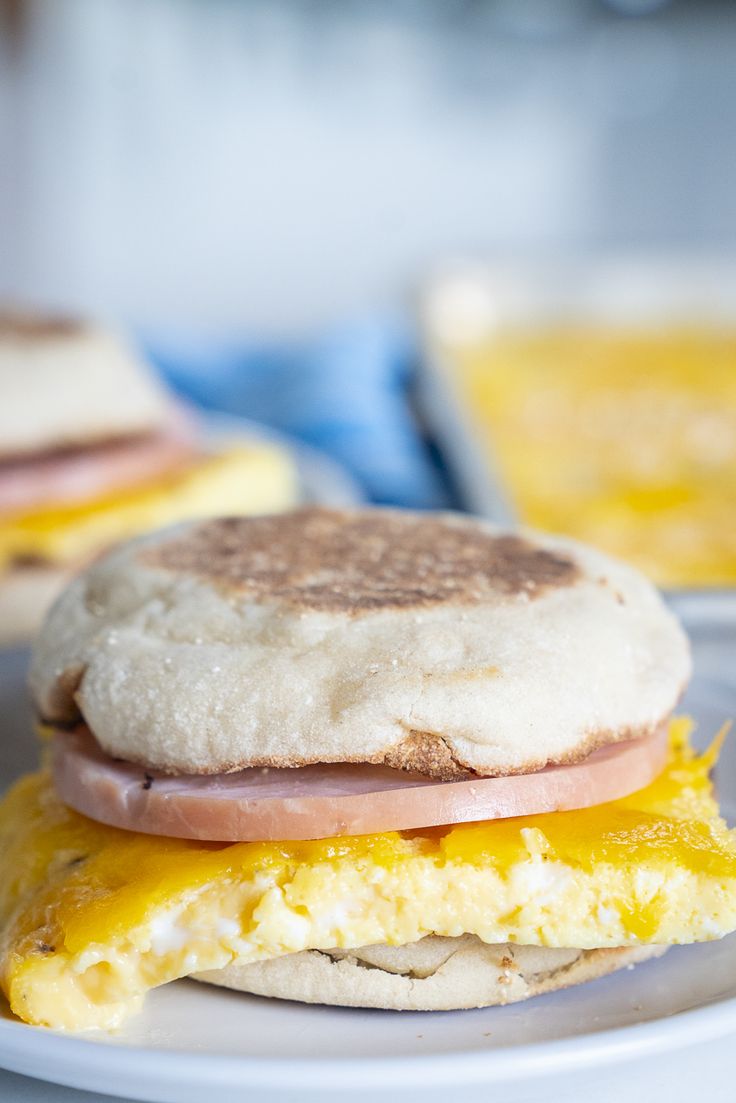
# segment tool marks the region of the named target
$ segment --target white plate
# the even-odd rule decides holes
[[[358,484],[342,466],[324,453],[292,437],[250,420],[232,415],[202,411],[189,407],[194,416],[203,426],[206,440],[213,444],[248,439],[268,441],[280,444],[291,452],[295,461],[299,480],[301,500],[339,508],[359,505],[365,503],[365,496]]]
[[[625,1097],[605,1094],[613,1078],[642,1067],[642,1059],[657,1057],[657,1084],[668,1074],[680,1082],[684,1073],[674,1073],[693,1046],[736,1032],[736,935],[716,943],[672,949],[664,958],[595,982],[517,1005],[475,1011],[425,1014],[329,1009],[248,997],[183,981],[152,992],[144,1012],[117,1035],[66,1036],[13,1021],[7,1010],[0,1017],[0,1065],[11,1070],[84,1089],[165,1103],[199,1103],[211,1092],[215,1101],[338,1098],[345,1095],[387,1099],[387,1093],[421,1089],[423,1100],[442,1098],[462,1088],[463,1099],[488,1098],[487,1089],[495,1084],[498,1099],[537,1099],[535,1084],[548,1102],[574,1078],[591,1076],[599,1100]],[[722,678],[721,670],[736,667],[736,639],[696,639],[698,675],[684,705],[699,721],[702,742],[729,716],[736,716],[736,687]],[[736,808],[736,739],[729,741],[716,774],[724,809],[731,819]],[[693,1058],[693,1086],[706,1083]]]

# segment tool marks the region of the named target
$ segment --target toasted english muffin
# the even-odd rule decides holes
[[[441,778],[521,773],[582,759],[599,746],[651,733],[671,714],[690,673],[687,639],[653,587],[637,572],[590,548],[537,533],[509,533],[469,517],[376,510],[346,512],[312,508],[272,517],[234,518],[181,526],[119,547],[74,581],[51,612],[33,658],[31,682],[39,712],[51,724],[85,721],[107,754],[172,773],[211,774],[253,766],[290,766],[334,762],[382,763]]]
[[[150,432],[162,426],[170,415],[170,402],[154,377],[117,335],[89,321],[0,311],[0,460],[90,445],[107,440]]]
[[[453,938],[428,936],[417,942],[398,947],[371,946],[353,950],[305,951],[256,963],[240,964],[236,961],[226,968],[202,973],[192,979],[258,995],[326,1005],[421,1011],[466,1009],[507,1004],[589,981],[664,953],[667,946],[633,946],[609,949],[581,950],[485,943],[472,934]]]

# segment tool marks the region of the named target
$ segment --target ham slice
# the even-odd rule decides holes
[[[168,776],[106,756],[86,727],[70,732],[57,732],[54,738],[53,771],[57,790],[64,803],[95,820],[124,829],[157,835],[222,842],[300,840],[401,830],[583,808],[625,796],[649,784],[663,768],[667,754],[667,734],[665,728],[640,739],[600,748],[579,764],[548,767],[534,774],[444,782],[381,766],[329,764],[291,768],[250,768],[230,774],[202,776]]]
[[[194,456],[196,430],[189,417],[177,412],[168,426],[155,433],[103,443],[89,447],[42,454],[34,458],[0,461],[0,514],[24,512],[43,506],[55,506],[84,501],[147,482],[176,469]]]

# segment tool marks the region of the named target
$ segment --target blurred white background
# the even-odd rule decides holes
[[[736,3],[639,0],[182,0],[0,0],[3,30],[0,51],[0,293],[6,297],[99,311],[140,326],[190,325],[271,333],[305,332],[332,320],[401,301],[427,267],[449,255],[675,247],[729,252],[736,244]]]

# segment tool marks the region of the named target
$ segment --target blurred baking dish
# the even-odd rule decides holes
[[[461,266],[440,274],[428,287],[422,306],[428,367],[424,392],[433,422],[455,466],[468,506],[483,513],[573,535],[627,559],[666,587],[729,587],[736,584],[736,265],[679,259],[513,267]]]

